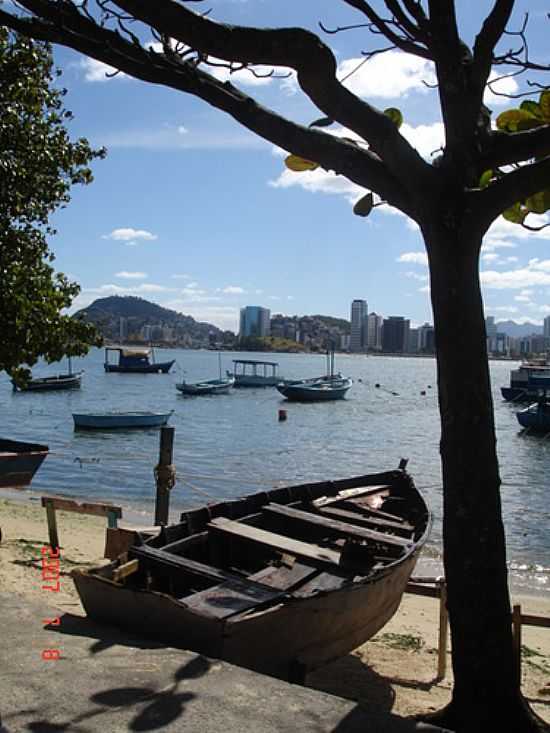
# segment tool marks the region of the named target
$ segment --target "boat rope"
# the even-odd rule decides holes
[[[176,482],[176,468],[174,464],[159,464],[155,467],[154,472],[155,480],[159,488],[165,491],[170,491],[174,486]]]
[[[183,484],[195,491],[211,500],[216,501],[223,501],[222,497],[216,497],[212,495],[206,491],[195,486],[188,481],[178,476],[178,482]]]

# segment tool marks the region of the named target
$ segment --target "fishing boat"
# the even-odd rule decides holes
[[[234,378],[235,382],[234,387],[258,387],[275,386],[283,379],[277,375],[278,367],[278,362],[254,360],[233,360],[234,367],[233,372],[227,371],[226,373],[229,378]]]
[[[74,583],[89,617],[178,646],[285,679],[300,681],[307,672],[354,649],[379,632],[396,611],[430,527],[431,515],[409,474],[402,468],[382,473],[275,489],[183,512],[179,523],[165,527],[159,533],[146,539],[138,532],[126,552],[105,566],[73,570]]]
[[[69,369],[68,373],[37,378],[32,378],[24,385],[17,384],[15,380],[11,380],[14,391],[46,391],[63,390],[80,388],[82,377],[85,371],[73,372],[70,357],[69,360]]]
[[[187,395],[201,395],[224,394],[228,393],[235,383],[235,379],[232,377],[226,377],[228,378],[215,379],[199,382],[190,383],[183,381],[175,385],[180,392]]]
[[[334,372],[334,351],[327,351],[327,374],[321,377],[299,380],[285,380],[277,385],[278,390],[287,400],[308,402],[319,401],[326,401],[343,399],[353,383],[351,379],[343,376],[342,374]]]
[[[175,359],[165,362],[156,362],[153,348],[130,348],[118,346],[105,347],[105,358],[104,367],[106,372],[141,373],[168,373],[175,362]],[[109,360],[111,353],[117,353],[117,362],[113,363]]]
[[[197,382],[191,383],[182,380],[182,382],[175,385],[178,390],[184,394],[189,395],[202,395],[227,394],[235,383],[235,378],[230,376],[222,377],[221,359],[221,355],[218,355],[219,361],[219,375],[218,379],[205,380]]]
[[[548,397],[548,392],[550,389],[550,376],[544,376],[540,375],[531,377],[531,387],[538,390],[536,402],[516,413],[517,420],[522,427],[534,432],[550,433],[550,403]]]
[[[518,369],[511,370],[510,375],[510,385],[507,387],[501,387],[501,393],[505,401],[520,402],[531,402],[536,399],[538,394],[537,379],[540,377],[546,377],[550,378],[550,364],[546,364],[546,360],[523,362]]]
[[[113,412],[95,413],[73,413],[74,427],[77,429],[108,429],[154,428],[166,425],[173,411],[166,413],[160,413],[145,411],[111,411]]]
[[[33,477],[48,454],[49,449],[47,445],[23,442],[14,440],[0,439],[0,488],[24,488],[30,485]]]

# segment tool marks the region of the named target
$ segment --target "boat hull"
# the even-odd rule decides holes
[[[154,428],[163,426],[167,424],[169,418],[172,413],[163,414],[145,413],[140,414],[134,413],[108,415],[110,414],[81,414],[73,413],[74,425],[76,429],[104,429],[108,430],[113,429]]]
[[[317,388],[310,388],[298,385],[278,385],[277,389],[284,397],[290,401],[313,402],[338,400],[344,398],[351,385],[340,388],[330,388],[325,390]]]
[[[188,383],[184,382],[176,385],[176,387],[182,394],[191,395],[202,395],[227,394],[234,385],[235,379],[228,379],[224,380],[213,380],[197,383]]]
[[[266,566],[239,581],[256,600],[242,606],[243,595],[219,581],[194,595],[177,589],[185,570],[176,570],[170,593],[160,586],[147,586],[148,581],[115,582],[116,570],[131,557],[142,557],[137,563],[147,562],[137,547],[108,565],[92,569],[73,570],[73,579],[86,612],[91,618],[137,632],[170,644],[229,661],[266,674],[297,681],[307,672],[353,650],[377,633],[396,612],[431,525],[430,513],[411,480],[402,470],[367,477],[282,488],[185,512],[181,524],[166,528],[166,537],[153,539],[150,546],[160,548],[156,553],[166,557],[177,542],[199,541],[216,528],[217,517],[246,518],[245,526],[256,527],[254,516],[264,515],[266,508],[287,504],[287,510],[317,500],[316,506],[349,506],[351,494],[358,497],[390,488],[376,485],[391,480],[399,490],[384,507],[397,512],[407,503],[408,511],[415,524],[404,529],[414,533],[384,565],[377,556],[374,566],[335,564],[323,554],[320,564],[294,561],[289,555],[282,567],[269,549],[251,551],[251,545],[241,548],[248,561],[258,552],[270,555]],[[221,550],[223,568],[239,561],[238,550],[232,544],[229,556]],[[309,574],[296,581],[295,573],[305,569]],[[267,592],[267,602],[257,601]],[[216,542],[209,551],[216,554]],[[166,542],[167,552],[159,552]],[[139,572],[146,574],[147,563]],[[356,521],[364,526],[363,516]],[[386,521],[393,515],[383,513]]]
[[[521,427],[529,429],[536,432],[545,433],[550,433],[550,412],[543,409],[535,409],[527,408],[515,414]]]
[[[123,366],[116,364],[105,363],[104,368],[106,372],[129,373],[138,373],[142,374],[159,373],[167,374],[175,362],[175,360],[172,360],[168,362],[152,363],[147,365]]]
[[[53,391],[75,389],[80,388],[82,376],[83,372],[70,375],[61,375],[42,378],[32,379],[23,387],[17,385],[11,380],[15,391]]]
[[[268,377],[249,375],[235,375],[235,387],[269,387],[276,386],[281,381],[279,377]]]
[[[48,454],[48,446],[8,440],[0,440],[0,488],[24,488],[30,485],[34,475]]]

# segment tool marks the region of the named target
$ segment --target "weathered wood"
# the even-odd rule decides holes
[[[319,514],[328,517],[345,520],[354,524],[371,527],[381,527],[410,536],[414,530],[412,526],[407,524],[399,524],[378,519],[348,510],[330,506],[331,507],[323,507],[318,510]]]
[[[352,537],[360,539],[368,540],[402,548],[410,547],[410,541],[403,538],[379,532],[369,529],[326,517],[318,514],[302,511],[288,506],[273,504],[268,504],[263,511],[285,517],[290,520],[311,524],[329,531],[343,537]]]
[[[165,552],[169,552],[177,555],[187,549],[205,543],[208,538],[208,532],[204,531],[175,541],[162,546],[160,549]]]
[[[326,506],[345,500],[370,496],[379,494],[391,491],[391,486],[387,485],[372,485],[370,486],[362,486],[354,488],[340,490],[338,493],[327,496],[322,496],[312,502],[316,507]]]
[[[215,567],[159,549],[145,545],[131,547],[128,552],[129,556],[142,560],[145,565],[156,567],[163,567],[184,572],[190,575],[199,576],[208,580],[219,583],[229,580],[238,578],[238,576]]]
[[[516,675],[518,687],[521,687],[521,654],[522,628],[522,622],[521,607],[519,604],[513,606],[512,616],[513,636],[513,644],[515,656],[516,670]]]
[[[307,582],[318,576],[320,572],[319,568],[304,564],[296,561],[289,565],[284,564],[277,566],[270,566],[259,571],[249,576],[249,579],[259,582],[270,587],[275,588],[289,592],[293,591]]]
[[[43,507],[51,506],[57,510],[106,517],[112,516],[117,519],[122,516],[122,508],[114,505],[102,503],[89,503],[87,502],[79,503],[73,500],[56,497],[43,497],[41,499],[41,503]]]
[[[250,583],[246,580],[232,579],[223,583],[196,593],[180,600],[188,607],[207,617],[224,618],[249,610],[263,607],[283,598],[286,594],[268,587]]]
[[[444,679],[446,673],[447,657],[447,643],[448,623],[447,600],[447,593],[445,581],[438,582],[439,598],[439,625],[438,648],[438,680]]]
[[[254,527],[220,517],[210,522],[208,526],[213,530],[228,534],[294,555],[325,565],[338,565],[340,558],[340,553],[329,549],[297,540]]]
[[[521,617],[522,624],[546,628],[550,628],[550,617],[545,617],[534,615],[526,614],[522,614]]]
[[[139,567],[139,559],[133,559],[123,564],[116,568],[113,572],[113,580],[116,582],[120,582],[121,580],[138,571]]]
[[[168,524],[169,516],[169,504],[170,490],[172,486],[173,471],[170,470],[172,466],[173,444],[175,427],[163,426],[160,433],[160,443],[159,462],[155,470],[156,484],[155,525],[164,525]]]
[[[54,550],[59,548],[59,543],[55,510],[55,506],[52,500],[47,500],[44,504],[44,496],[42,499],[42,504],[46,509],[48,532],[50,545]]]

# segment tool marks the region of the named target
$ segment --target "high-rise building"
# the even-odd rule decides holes
[[[428,323],[424,323],[418,330],[419,332],[419,341],[418,346],[420,352],[427,353],[435,353],[435,333],[434,326]]]
[[[250,337],[264,337],[270,335],[270,310],[259,306],[247,306],[240,309],[240,318],[239,339]]]
[[[410,321],[402,317],[392,316],[383,320],[382,345],[382,351],[390,353],[406,353],[408,347],[409,335]]]
[[[548,316],[544,318],[543,334],[545,338],[550,338],[550,316]]]
[[[354,299],[351,305],[351,319],[350,352],[359,352],[366,351],[367,311],[367,301],[360,299]]]
[[[382,333],[383,317],[373,312],[368,315],[367,322],[368,320],[367,339],[367,349],[374,351],[380,351],[382,348]]]
[[[488,339],[489,339],[497,335],[497,327],[495,323],[495,320],[493,316],[489,316],[485,318],[486,335]]]

